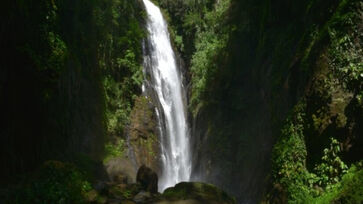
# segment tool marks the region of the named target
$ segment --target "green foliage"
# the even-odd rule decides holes
[[[206,88],[208,77],[213,75],[213,74],[218,68],[214,60],[219,54],[220,50],[224,48],[226,40],[217,36],[212,32],[203,32],[198,35],[198,39],[201,41],[196,43],[196,51],[191,61],[192,65],[191,69],[192,75],[192,91],[191,104],[195,109],[195,105],[201,103],[201,99],[203,92]]]
[[[363,168],[362,162],[361,162],[356,165],[352,165],[352,166],[342,178],[342,180],[339,185],[336,186],[335,192],[337,192],[335,196],[333,197],[333,201],[343,203],[361,203],[363,200],[363,171],[362,166]]]
[[[226,0],[216,1],[212,0],[206,1],[183,1],[179,0],[175,1],[162,0],[158,0],[158,4],[167,11],[166,15],[169,22],[169,27],[174,43],[182,55],[188,67],[190,67],[192,89],[191,92],[191,107],[194,112],[203,102],[202,98],[207,88],[206,85],[209,81],[213,80],[214,75],[219,68],[217,64],[218,59],[222,58],[224,54],[224,48],[226,47],[228,40],[230,31],[233,30],[226,22],[227,15],[231,2],[230,0]]]
[[[272,169],[272,173],[275,181],[283,186],[286,191],[288,199],[292,203],[297,203],[305,201],[309,197],[312,192],[312,185],[316,179],[315,175],[309,173],[307,170],[305,165],[307,153],[305,145],[303,131],[305,103],[301,103],[295,107],[293,114],[286,122],[281,131],[281,134],[273,150],[272,157],[273,164]]]
[[[354,123],[349,124],[351,119],[346,113],[346,107],[350,102],[352,95],[356,98],[360,98],[362,87],[362,52],[360,34],[361,21],[359,16],[362,9],[360,4],[353,1],[340,1],[331,16],[322,27],[316,26],[310,32],[310,37],[305,44],[301,40],[302,51],[302,68],[307,69],[314,68],[313,84],[307,94],[306,108],[296,110],[300,105],[295,106],[294,112],[289,116],[282,129],[280,138],[274,146],[272,164],[275,184],[281,185],[286,195],[288,203],[360,203],[362,194],[357,181],[361,175],[359,168],[353,165],[348,171],[348,166],[342,159],[341,155],[344,144],[339,143],[337,138],[347,138],[350,133],[346,135],[339,135],[335,132],[350,126],[354,127]],[[316,51],[323,42],[327,44],[319,60],[315,59]],[[329,146],[322,150],[321,145],[325,143],[325,138],[330,140]],[[315,168],[308,171],[306,161],[308,161],[312,169],[312,162]],[[347,192],[352,192],[352,195],[345,196]],[[320,160],[315,156],[322,155]],[[317,66],[311,63],[317,61]],[[355,110],[360,110],[358,105]],[[299,116],[303,116],[301,121]]]
[[[331,143],[329,148],[324,149],[324,155],[322,158],[322,163],[316,166],[314,170],[315,170],[318,177],[318,182],[319,186],[328,187],[331,185],[340,181],[340,177],[345,173],[346,173],[347,168],[348,168],[346,164],[340,159],[339,154],[341,150],[339,142],[335,139],[331,137]]]
[[[85,178],[84,174],[83,174],[73,165],[69,163],[65,163],[57,161],[47,161],[36,173],[35,178],[31,179],[19,189],[15,190],[14,195],[7,201],[10,203],[56,203],[60,204],[67,203],[86,203],[85,198],[86,193],[91,190],[91,185]]]
[[[296,107],[294,111],[295,114],[286,121],[285,126],[281,129],[281,134],[276,145],[274,147],[273,153],[274,157],[273,158],[274,164],[273,168],[275,175],[281,178],[289,178],[291,174],[298,174],[304,171],[306,171],[305,166],[305,162],[307,153],[304,141],[303,128],[304,115],[303,110],[304,110],[302,103],[300,107]]]
[[[132,199],[132,191],[130,190],[124,190],[126,191],[122,191],[123,197],[124,197],[128,199]]]
[[[114,158],[118,157],[122,157],[124,155],[125,147],[125,143],[123,139],[119,139],[115,142],[109,142],[105,144],[105,148],[106,154],[104,161],[104,163],[105,163],[111,159]]]
[[[98,62],[101,68],[102,76],[102,83],[105,94],[105,103],[106,107],[105,114],[106,132],[108,139],[105,145],[105,152],[103,161],[107,162],[110,158],[123,156],[125,136],[125,127],[130,123],[130,115],[135,99],[141,92],[141,85],[143,81],[142,62],[142,40],[146,34],[141,25],[144,21],[145,14],[139,1],[118,0],[101,0],[95,9],[94,13],[98,28],[100,28],[98,34],[100,39],[99,48],[99,55]]]
[[[197,29],[195,40],[195,51],[192,57],[191,63],[192,85],[191,106],[194,113],[195,113],[198,105],[202,104],[203,93],[207,88],[206,86],[209,81],[213,80],[215,73],[219,68],[217,64],[217,59],[223,55],[223,50],[226,46],[228,41],[228,27],[222,27],[224,26],[223,22],[230,4],[230,0],[223,0],[215,4],[215,8],[213,10],[205,12],[205,19],[203,23],[206,27],[204,29],[199,26],[198,20],[194,19],[198,17],[194,14],[190,14],[186,19],[185,26],[193,26]]]
[[[340,182],[330,186],[325,192],[314,198],[312,198],[306,203],[315,203],[319,204],[334,203],[343,203],[350,204],[361,203],[363,200],[363,173],[362,164],[361,162],[356,165],[352,165],[346,172],[343,176]]]
[[[341,151],[340,143],[336,139],[332,138],[329,148],[325,148],[321,161],[314,167],[314,173],[309,172],[306,167],[306,159],[307,153],[305,145],[304,127],[307,119],[304,117],[305,107],[304,103],[299,103],[285,123],[284,127],[282,128],[280,137],[274,147],[272,157],[272,173],[275,184],[281,185],[287,197],[288,203],[330,203],[333,201],[338,201],[344,203],[359,203],[363,199],[363,195],[360,186],[362,182],[362,175],[361,162],[358,166],[352,165],[350,169],[341,159],[339,155]]]
[[[101,66],[103,74],[103,86],[105,90],[106,102],[106,113],[107,135],[110,136],[111,141],[119,141],[120,137],[124,137],[124,128],[129,122],[129,116],[134,103],[135,97],[141,93],[140,88],[143,80],[142,65],[141,67],[142,57],[142,49],[141,45],[142,40],[145,36],[145,31],[140,27],[144,17],[144,14],[140,6],[136,2],[131,2],[124,0],[105,1],[106,8],[101,7],[96,10],[99,26],[105,28],[101,33],[103,37],[100,46],[101,57],[99,62]],[[118,146],[117,142],[113,145]]]
[[[53,32],[49,32],[48,35],[48,40],[51,47],[51,54],[49,60],[49,64],[50,64],[55,67],[52,68],[55,69],[59,72],[64,66],[64,61],[66,60],[67,54],[67,47],[65,43],[60,37],[60,36],[56,34]]]
[[[334,68],[336,76],[340,79],[346,88],[356,94],[361,98],[361,91],[363,87],[363,52],[361,34],[362,31],[361,13],[363,9],[361,4],[357,6],[356,4],[352,3],[348,4],[344,1],[342,1],[340,8],[333,17],[328,27],[328,31],[331,42],[329,49],[329,57],[331,58],[330,65]],[[344,9],[349,11],[344,11]]]
[[[177,48],[181,51],[184,51],[184,47],[183,40],[182,36],[178,35],[175,35],[174,42],[175,43]]]
[[[105,77],[104,80],[105,93],[106,93],[107,108],[106,113],[108,134],[112,136],[113,135],[122,135],[124,130],[124,126],[129,122],[129,116],[131,109],[131,102],[124,97],[123,88],[121,84],[117,82],[111,77]]]

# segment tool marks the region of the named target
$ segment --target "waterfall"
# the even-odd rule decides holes
[[[163,191],[164,189],[182,181],[188,181],[191,173],[191,160],[189,140],[189,130],[186,119],[186,111],[183,99],[185,99],[181,76],[176,62],[176,58],[172,48],[167,25],[158,7],[148,0],[143,0],[148,15],[147,24],[147,29],[149,33],[147,40],[144,44],[144,71],[147,79],[144,83],[143,90],[149,92],[147,93],[157,104],[156,113],[160,130],[160,141],[162,170],[159,182],[159,191]]]

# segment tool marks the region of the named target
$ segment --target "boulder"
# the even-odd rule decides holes
[[[235,199],[231,197],[225,192],[213,185],[204,183],[196,182],[181,182],[173,187],[166,189],[157,202],[154,203],[159,204],[167,204],[165,203],[172,204],[234,204],[236,203]]]
[[[117,183],[120,181],[118,177],[121,175],[127,178],[127,183],[134,183],[135,181],[135,177],[137,169],[129,158],[121,158],[117,157],[111,159],[106,162],[105,167],[107,173],[111,181]],[[117,181],[114,180],[116,179]]]
[[[136,180],[141,186],[142,191],[143,190],[154,194],[157,193],[158,189],[158,177],[156,173],[151,169],[147,167],[144,165],[142,165],[139,169],[137,173]]]

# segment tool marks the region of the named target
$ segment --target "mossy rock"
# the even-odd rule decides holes
[[[129,128],[129,141],[135,155],[135,160],[138,166],[140,166],[143,164],[153,169],[157,172],[159,172],[159,156],[160,143],[158,140],[157,118],[154,110],[155,108],[150,99],[144,96],[140,96],[135,99],[135,104],[133,110],[131,111],[130,118],[131,122]]]
[[[230,196],[225,192],[213,185],[204,183],[196,182],[181,182],[173,187],[166,189],[161,196],[161,200],[157,203],[165,203],[165,201],[170,201],[166,203],[208,203],[212,204],[216,203],[221,204],[232,204],[236,203],[235,199]]]

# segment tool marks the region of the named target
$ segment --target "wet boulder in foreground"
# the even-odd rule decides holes
[[[158,187],[158,177],[156,173],[151,169],[150,168],[145,166],[146,165],[142,165],[139,169],[137,173],[137,178],[136,176],[137,184],[138,182],[141,186],[142,190],[152,193],[157,193]]]
[[[181,182],[173,187],[166,189],[161,196],[159,201],[155,202],[157,204],[235,204],[236,202],[234,198],[230,196],[225,192],[213,185],[204,183],[196,182]]]

